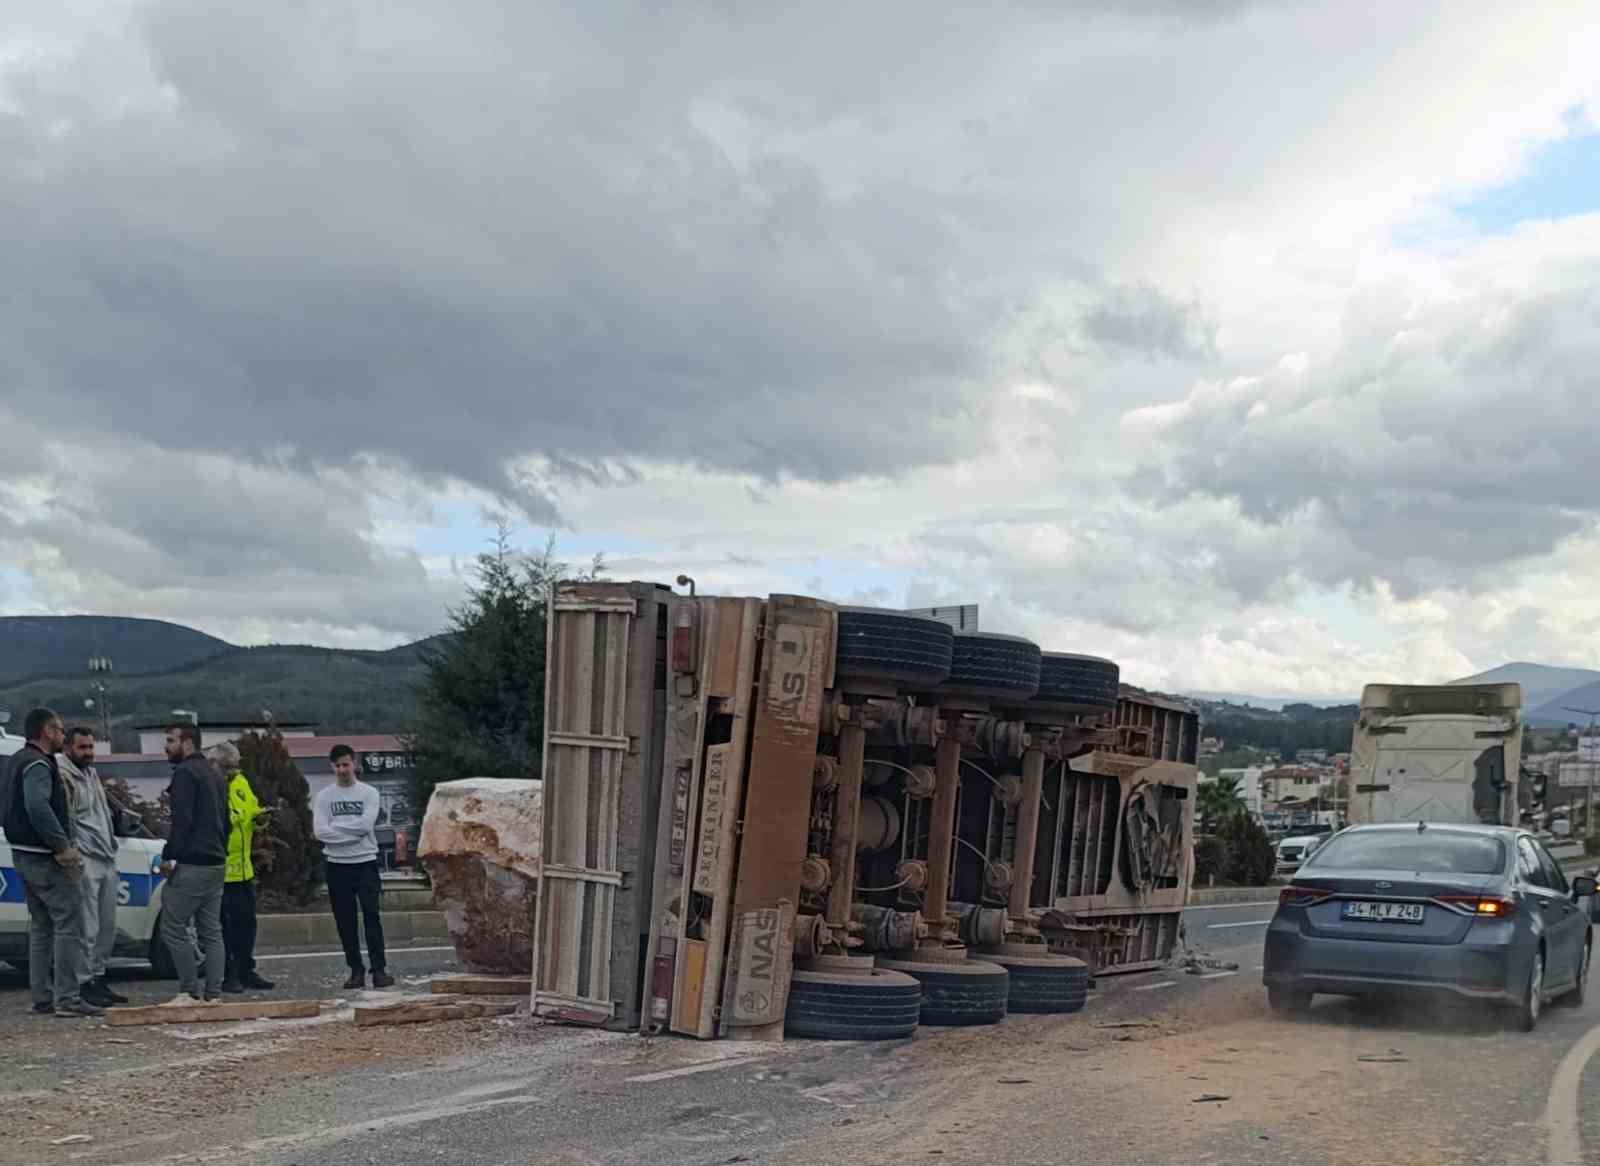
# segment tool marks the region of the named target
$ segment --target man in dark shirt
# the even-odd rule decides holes
[[[200,752],[200,734],[197,725],[182,722],[166,729],[166,754],[175,767],[169,789],[171,830],[163,852],[162,870],[167,879],[163,891],[161,936],[178,972],[181,993],[169,1003],[180,1005],[220,1000],[225,958],[220,919],[229,826],[225,779]],[[199,984],[194,951],[186,932],[193,919],[205,956],[205,986]]]
[[[29,917],[29,976],[34,1012],[65,1017],[98,1016],[102,1010],[84,1001],[80,992],[86,953],[83,937],[82,859],[74,843],[74,803],[71,783],[62,777],[55,755],[63,746],[65,735],[62,721],[54,711],[41,707],[30,711],[25,720],[26,746],[9,760],[0,801],[4,809],[4,828],[16,868],[24,881]]]

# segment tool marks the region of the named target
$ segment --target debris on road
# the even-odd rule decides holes
[[[522,1004],[520,1000],[494,999],[471,1000],[452,998],[411,998],[394,1003],[371,1006],[358,1005],[355,1009],[355,1022],[357,1026],[395,1025],[429,1023],[438,1021],[503,1016],[516,1012]]]
[[[1370,1054],[1360,1055],[1355,1059],[1361,1063],[1409,1063],[1410,1058],[1397,1049],[1391,1049],[1385,1054]]]
[[[105,1010],[104,1020],[107,1025],[118,1026],[207,1023],[261,1019],[283,1019],[316,1017],[321,1009],[317,1000],[260,1000],[223,1003],[206,1003],[191,1005],[157,1005],[116,1007]]]
[[[55,1139],[49,1143],[53,1146],[63,1146],[88,1143],[94,1140],[92,1135],[82,1134],[73,1134],[61,1138]]]
[[[1193,975],[1199,975],[1219,971],[1239,971],[1240,965],[1236,962],[1223,960],[1208,956],[1190,954],[1183,959],[1182,965],[1187,973]]]
[[[1193,1103],[1216,1103],[1225,1102],[1231,1100],[1231,1095],[1215,1094],[1205,1094],[1193,1099]]]
[[[1016,1085],[1032,1083],[1032,1078],[1016,1077],[1001,1077],[997,1079],[997,1083],[1005,1085]]]

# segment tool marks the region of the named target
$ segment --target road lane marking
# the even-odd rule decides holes
[[[307,959],[335,957],[342,957],[345,953],[341,950],[259,955],[255,956],[256,961]],[[387,949],[388,954],[423,953],[434,953],[454,950],[453,946],[446,945]]]
[[[1176,985],[1178,981],[1172,980],[1167,980],[1150,984],[1138,986],[1132,989],[1138,991],[1150,991],[1160,989],[1168,988]]]
[[[1189,905],[1183,909],[1185,913],[1193,911],[1236,910],[1277,905],[1277,899],[1264,900],[1247,902]]]
[[[747,1064],[766,1059],[767,1054],[762,1054],[732,1058],[716,1059],[658,1072],[628,1077],[624,1079],[626,1083],[650,1083]]]
[[[1222,971],[1209,973],[1200,975],[1196,978],[1202,980],[1210,980],[1233,976],[1239,973],[1236,971]]]
[[[1547,1159],[1549,1166],[1583,1166],[1579,1103],[1581,1078],[1588,1063],[1600,1049],[1600,1025],[1596,1025],[1571,1048],[1558,1067],[1552,1080],[1545,1117],[1548,1134]]]
[[[1207,925],[1208,929],[1226,929],[1246,927],[1263,926],[1270,924],[1272,919],[1263,919],[1257,920],[1223,923]]]

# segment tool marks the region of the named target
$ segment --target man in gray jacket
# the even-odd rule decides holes
[[[57,759],[63,776],[73,785],[75,838],[82,859],[83,911],[86,962],[81,991],[82,999],[100,1008],[128,1003],[128,999],[111,989],[104,976],[114,946],[120,882],[117,866],[119,823],[92,762],[95,755],[95,740],[91,729],[77,725],[67,731],[65,750]]]
[[[41,707],[28,712],[25,722],[26,746],[11,758],[0,794],[6,838],[11,847],[14,865],[24,882],[29,918],[29,973],[34,1012],[68,1018],[101,1015],[101,1009],[84,1001],[80,993],[84,955],[82,908],[81,858],[75,845],[72,787],[61,775],[55,756],[65,741],[62,721],[52,709]]]

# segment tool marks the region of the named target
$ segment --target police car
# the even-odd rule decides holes
[[[160,977],[173,978],[176,973],[170,956],[158,937],[162,896],[161,851],[164,843],[161,839],[121,838],[117,863],[120,884],[114,956],[148,960]],[[18,967],[26,967],[29,953],[28,934],[29,919],[23,882],[15,867],[10,846],[0,831],[0,959]]]

